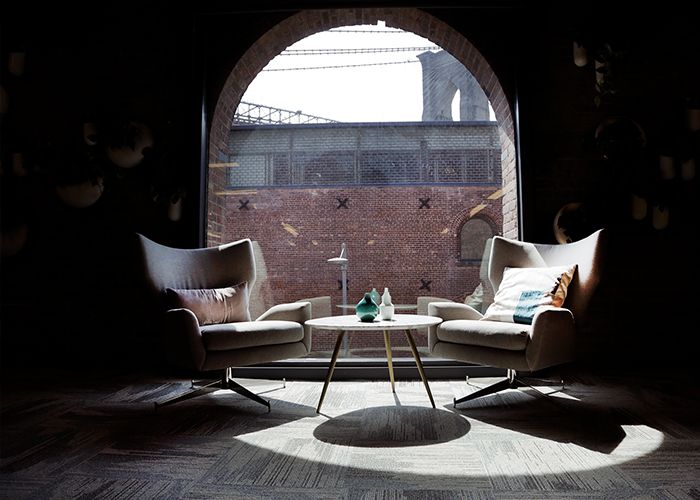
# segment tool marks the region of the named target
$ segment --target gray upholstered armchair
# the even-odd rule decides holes
[[[465,304],[453,302],[431,302],[428,306],[428,314],[441,317],[443,322],[430,329],[428,337],[429,349],[434,356],[507,369],[507,378],[454,401],[454,405],[505,389],[529,385],[517,376],[517,372],[533,372],[575,360],[576,327],[585,317],[588,304],[600,278],[603,255],[605,231],[601,229],[578,242],[556,245],[526,243],[497,236],[493,239],[489,263],[489,277],[498,298],[500,293],[508,293],[499,286],[506,281],[503,275],[515,267],[519,271],[531,271],[523,268],[541,268],[536,273],[555,266],[567,267],[576,264],[577,268],[568,284],[564,302],[558,306],[539,306],[532,309],[531,323],[514,321],[495,320],[484,314]]]
[[[163,246],[137,233],[137,246],[147,285],[159,305],[162,319],[161,338],[166,358],[174,365],[194,372],[216,370],[223,370],[221,379],[165,401],[156,403],[156,407],[171,404],[219,389],[230,389],[270,408],[270,403],[232,380],[232,367],[249,365],[304,356],[310,351],[311,341],[310,329],[303,324],[311,316],[311,303],[299,302],[273,306],[253,321],[250,317],[248,306],[249,291],[255,283],[256,271],[252,244],[249,238],[210,248],[182,249]]]

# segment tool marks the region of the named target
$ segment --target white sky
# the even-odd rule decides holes
[[[420,121],[422,117],[422,71],[416,55],[428,49],[406,52],[384,52],[378,53],[288,56],[276,56],[252,82],[243,97],[243,101],[285,109],[345,122],[375,122]],[[428,40],[412,33],[382,26],[365,25],[339,28],[310,36],[292,45],[288,49],[390,48],[403,47],[438,47]],[[410,61],[414,63],[359,67],[289,71],[264,71],[270,69],[364,64]],[[343,32],[339,30],[360,30],[372,32]]]

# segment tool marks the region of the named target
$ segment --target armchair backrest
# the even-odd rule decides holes
[[[576,242],[564,244],[536,244],[495,236],[493,240],[489,265],[489,278],[496,291],[502,280],[504,267],[547,267],[563,265],[577,264],[578,268],[572,282],[569,286],[567,296],[564,306],[573,312],[575,318],[581,319],[585,314],[588,304],[597,285],[600,280],[606,234],[604,229],[600,229],[587,237]]]
[[[137,235],[139,252],[143,267],[142,271],[151,290],[156,293],[161,292],[166,288],[186,289],[223,288],[247,281],[249,290],[253,287],[256,276],[255,262],[252,244],[249,239],[239,240],[216,247],[193,249],[174,248],[159,244],[138,233]]]

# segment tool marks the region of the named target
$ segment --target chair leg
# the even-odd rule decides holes
[[[173,404],[190,399],[219,390],[221,381],[217,380],[202,386],[195,386],[193,382],[191,390],[179,395],[160,402],[155,402],[154,405],[156,412],[161,407],[167,406]]]
[[[482,388],[459,399],[453,399],[453,407],[456,407],[460,403],[468,401],[487,395],[492,394],[506,389],[518,387],[518,382],[514,379],[506,378],[488,386]]]
[[[547,396],[560,392],[564,392],[565,388],[565,383],[563,378],[560,378],[559,381],[555,380],[530,377],[518,377],[517,380],[521,387],[528,387],[540,394]],[[550,387],[555,386],[560,386],[560,387],[549,392],[542,391],[535,386],[537,385]]]
[[[232,379],[231,374],[231,368],[227,368],[225,371],[224,377],[222,380],[222,385],[225,385],[225,387],[237,393],[263,405],[267,407],[269,412],[271,409],[270,402],[260,397]],[[286,386],[286,380],[285,383]]]
[[[548,396],[556,392],[564,391],[565,385],[562,377],[558,383],[546,380],[529,377],[516,377],[516,371],[508,368],[507,373],[507,378],[499,381],[491,385],[482,388],[459,399],[454,399],[453,404],[454,408],[458,404],[507,389],[513,389],[523,387],[528,387],[534,390],[538,393],[544,396]],[[536,388],[533,384],[544,385],[561,385],[560,389],[547,393]],[[474,385],[469,382],[469,377],[467,377],[467,385]]]
[[[155,412],[161,407],[167,406],[190,399],[222,389],[228,389],[259,403],[267,407],[269,412],[271,409],[270,402],[253,393],[232,379],[232,368],[226,368],[221,379],[208,383],[202,386],[195,386],[194,381],[192,383],[192,389],[184,393],[161,402],[154,402]],[[286,387],[286,378],[283,385]]]

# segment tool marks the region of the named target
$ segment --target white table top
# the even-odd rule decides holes
[[[382,320],[378,317],[372,322],[363,322],[358,319],[356,315],[334,316],[311,319],[306,321],[305,325],[320,329],[333,330],[402,330],[411,329],[436,325],[442,322],[441,318],[432,316],[408,314],[395,314],[391,320]]]

